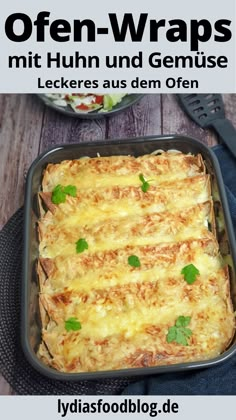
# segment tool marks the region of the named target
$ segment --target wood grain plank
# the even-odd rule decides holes
[[[217,136],[213,130],[204,130],[192,121],[190,119],[181,108],[177,100],[176,95],[170,94],[162,95],[162,114],[163,124],[162,126],[163,134],[180,134],[193,137],[197,139],[210,146],[217,144],[218,140]]]
[[[43,107],[40,103],[36,101],[33,95],[0,95],[0,185],[4,186],[0,191],[0,229],[14,212],[23,204],[24,196],[24,181],[29,167],[33,160],[37,157],[39,145],[43,115]]]
[[[0,95],[0,185],[4,186],[0,191],[0,229],[17,209],[23,204],[24,196],[24,180],[29,167],[33,160],[37,157],[39,146],[44,107],[36,101],[33,95]],[[15,393],[0,374],[0,395],[11,395]]]
[[[104,139],[106,131],[106,124],[105,119],[92,120],[88,120],[70,117],[64,115],[56,112],[48,108],[43,121],[41,137],[40,148],[40,152],[44,151],[51,147],[59,144],[87,142]]]
[[[107,120],[107,138],[109,139],[130,138],[138,136],[142,136],[151,135],[161,134],[161,100],[160,95],[153,94],[149,94],[144,96],[141,100],[125,111]]]
[[[236,128],[236,94],[224,94],[223,97],[225,108],[225,113],[227,118],[231,121],[235,128]]]
[[[26,173],[31,163],[38,153],[56,144],[94,141],[99,140],[160,134],[171,134],[175,133],[193,136],[210,145],[217,143],[217,136],[210,130],[203,130],[193,123],[180,108],[174,95],[160,95],[145,95],[143,99],[128,110],[108,119],[88,121],[66,117],[49,109],[45,109],[41,102],[33,95],[0,95],[0,181],[4,188],[0,190],[0,228],[4,225],[13,212],[23,203],[23,186]],[[226,114],[236,128],[236,95],[224,95]],[[0,395],[14,394],[15,393],[0,374]]]

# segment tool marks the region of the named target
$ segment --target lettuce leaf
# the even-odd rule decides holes
[[[121,102],[121,101],[126,94],[106,94],[104,95],[103,104],[103,111],[109,111],[116,105]]]

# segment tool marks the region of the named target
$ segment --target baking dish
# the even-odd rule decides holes
[[[43,374],[55,379],[71,380],[94,379],[106,377],[140,375],[183,370],[211,366],[222,362],[236,351],[236,336],[232,341],[230,347],[222,354],[216,358],[210,360],[164,366],[159,366],[144,368],[134,368],[122,370],[78,373],[65,373],[54,370],[46,366],[37,358],[36,354],[41,338],[41,327],[38,302],[38,281],[35,266],[38,255],[38,244],[36,224],[38,219],[37,194],[40,189],[43,171],[48,163],[57,163],[63,160],[77,159],[83,156],[95,157],[98,153],[102,156],[119,155],[132,155],[137,156],[151,153],[159,148],[163,150],[176,149],[184,153],[201,153],[212,181],[212,192],[214,203],[214,208],[217,225],[217,235],[221,253],[226,260],[230,267],[231,293],[234,309],[236,308],[236,281],[235,272],[236,268],[235,241],[223,183],[218,163],[212,151],[203,144],[192,138],[179,136],[153,136],[143,138],[120,140],[109,142],[86,144],[78,144],[57,146],[38,157],[29,170],[26,187],[25,210],[24,241],[24,252],[22,298],[22,343],[24,351],[30,363]]]

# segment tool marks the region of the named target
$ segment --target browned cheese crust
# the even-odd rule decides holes
[[[63,372],[85,372],[172,364],[212,359],[222,353],[228,346],[234,334],[235,319],[230,294],[228,269],[220,254],[215,234],[215,222],[211,195],[210,182],[201,156],[186,155],[178,152],[165,152],[136,158],[131,156],[118,156],[87,158],[48,165],[44,173],[39,199],[41,215],[38,225],[40,257],[38,263],[38,272],[40,287],[40,310],[42,322],[42,341],[37,354],[45,364]],[[191,332],[187,339],[187,345],[176,340],[169,342],[168,333],[180,316],[190,318],[188,328]],[[52,203],[52,192],[57,185],[76,187],[76,196],[66,195],[66,201],[58,204]],[[188,283],[181,272],[183,268],[192,263],[199,271],[192,284]],[[76,252],[76,242],[82,238],[89,246],[80,253]],[[80,323],[80,329],[69,329],[65,326],[71,318]],[[140,264],[136,266],[130,265],[129,256],[136,256]],[[149,185],[146,191],[142,190],[141,174]]]

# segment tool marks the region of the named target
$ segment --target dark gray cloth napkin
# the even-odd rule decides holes
[[[137,382],[131,384],[123,390],[123,395],[236,395],[236,354],[226,361],[217,366],[205,369],[172,374],[161,374],[149,377]],[[234,229],[236,235],[236,160],[224,146],[218,145],[213,148],[220,165],[224,181]]]

